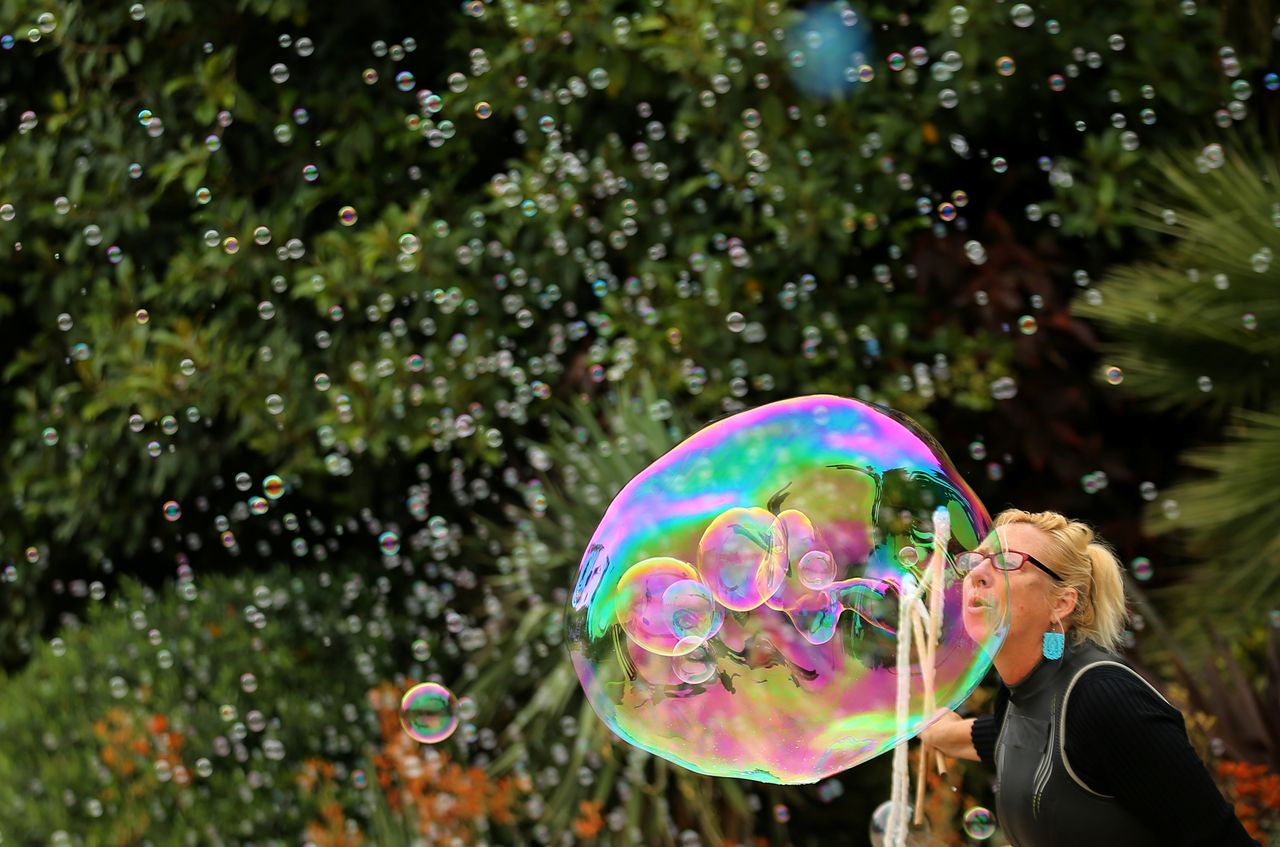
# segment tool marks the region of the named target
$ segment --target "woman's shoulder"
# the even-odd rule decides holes
[[[1077,720],[1117,719],[1149,712],[1171,716],[1180,713],[1156,686],[1116,656],[1101,653],[1101,658],[1076,671],[1068,682],[1063,698],[1062,712],[1069,715],[1068,704]]]

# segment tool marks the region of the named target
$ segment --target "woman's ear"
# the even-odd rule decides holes
[[[1079,591],[1074,588],[1070,588],[1061,595],[1054,604],[1054,610],[1060,620],[1067,620],[1073,613],[1077,607],[1079,596]]]

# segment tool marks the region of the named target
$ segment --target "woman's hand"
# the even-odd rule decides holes
[[[981,761],[972,743],[972,727],[974,719],[964,719],[952,710],[945,713],[936,721],[922,732],[919,736],[922,742],[941,751],[944,755],[974,761]]]

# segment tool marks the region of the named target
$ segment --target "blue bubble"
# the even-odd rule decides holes
[[[859,87],[858,66],[864,64],[870,52],[870,38],[862,17],[846,4],[824,3],[810,6],[799,21],[788,31],[786,43],[790,76],[798,88],[807,95],[823,98],[835,97]]]

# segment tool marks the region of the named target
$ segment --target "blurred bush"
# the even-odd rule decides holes
[[[15,662],[49,610],[35,599],[53,579],[119,570],[157,578],[177,551],[218,569],[231,557],[269,560],[234,477],[284,475],[296,503],[335,523],[366,509],[386,521],[402,515],[415,464],[528,470],[520,437],[537,427],[544,398],[613,384],[634,367],[654,373],[664,392],[702,418],[789,394],[832,390],[886,402],[931,422],[935,403],[989,410],[993,381],[1009,376],[1011,318],[983,327],[954,286],[956,269],[1000,256],[982,247],[1052,185],[1050,228],[1091,237],[1122,225],[1135,190],[1128,171],[1142,152],[1176,141],[1179,128],[1206,120],[1225,83],[1202,66],[1217,44],[1215,10],[1175,13],[1160,3],[1078,5],[1056,20],[1012,21],[1009,9],[924,4],[833,7],[862,46],[858,81],[827,103],[798,92],[791,72],[824,56],[799,14],[774,3],[722,6],[670,3],[642,13],[607,7],[463,5],[463,15],[373,6],[242,3],[234,15],[179,1],[112,10],[9,2],[16,58],[0,67],[13,124],[1,140],[0,176],[6,188],[3,252],[12,280],[2,294],[6,465],[0,532],[19,577],[7,592],[6,655]],[[483,507],[483,498],[437,496],[430,509],[457,518]],[[183,519],[168,525],[159,507],[169,499],[185,507]],[[1159,125],[1113,115],[1158,109]],[[396,20],[400,42],[387,42],[383,21]]]

